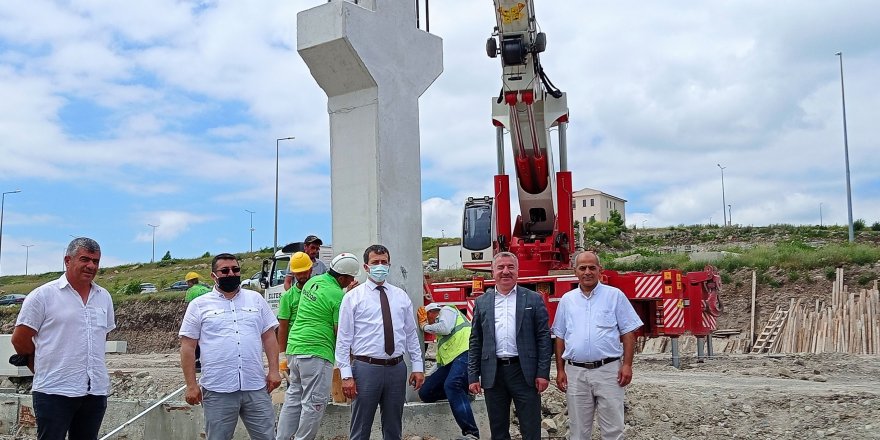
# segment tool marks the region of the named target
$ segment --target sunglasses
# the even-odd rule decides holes
[[[216,271],[224,275],[227,275],[231,272],[236,274],[241,272],[241,268],[236,266],[237,267],[227,268],[223,268]]]

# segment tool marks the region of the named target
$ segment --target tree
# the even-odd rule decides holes
[[[166,251],[165,255],[160,259],[163,261],[167,261],[172,259],[172,257],[170,251]]]

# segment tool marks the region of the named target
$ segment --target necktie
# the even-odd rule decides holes
[[[380,293],[380,302],[383,321],[384,337],[384,346],[386,354],[390,356],[394,351],[394,343],[392,322],[390,306],[385,290],[384,286],[380,285],[376,287]]]

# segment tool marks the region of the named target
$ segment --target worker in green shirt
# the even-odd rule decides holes
[[[289,264],[289,272],[293,274],[295,282],[280,298],[277,316],[279,323],[279,328],[277,336],[280,352],[282,356],[280,364],[280,370],[287,370],[287,365],[286,352],[290,327],[296,317],[299,305],[301,291],[305,284],[311,276],[312,262],[311,258],[304,252],[296,252],[291,257]]]
[[[339,310],[344,294],[344,289],[353,285],[361,265],[355,255],[343,252],[333,259],[327,272],[309,279],[302,288],[297,311],[289,332],[286,350],[290,372],[288,387],[278,421],[276,440],[299,439],[316,439],[322,417],[329,401],[335,359],[334,355],[339,317]]]
[[[185,301],[189,302],[198,297],[212,290],[199,282],[199,274],[191,271],[185,275],[185,281],[189,287],[186,292]]]
[[[198,273],[192,271],[186,274],[185,279],[186,282],[189,287],[184,298],[187,303],[192,301],[194,299],[211,291],[210,288],[200,283],[199,279],[200,277]],[[200,371],[201,367],[200,360],[200,349],[197,344],[195,354],[196,366],[196,370]]]

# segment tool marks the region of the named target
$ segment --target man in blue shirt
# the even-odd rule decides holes
[[[555,352],[557,369],[557,388],[566,393],[572,439],[591,439],[594,414],[598,413],[599,426],[602,440],[622,439],[624,427],[624,387],[631,382],[635,340],[634,331],[643,326],[642,322],[625,295],[619,289],[599,283],[601,268],[598,256],[592,252],[581,252],[575,260],[575,273],[579,281],[579,286],[563,296],[558,305],[552,330],[556,338]]]

